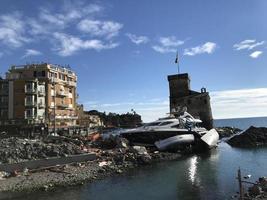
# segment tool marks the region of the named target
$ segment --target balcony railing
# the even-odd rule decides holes
[[[67,108],[70,106],[67,104],[59,104],[61,105],[57,105],[57,107],[66,109]]]
[[[25,106],[31,106],[32,107],[36,106],[36,102],[30,101],[26,101],[25,104]]]
[[[25,93],[36,93],[36,89],[34,88],[25,88]]]
[[[77,87],[77,83],[73,81],[67,81],[67,84],[70,86]]]
[[[39,90],[38,93],[39,96],[45,96],[45,91],[43,90]]]
[[[45,108],[45,104],[43,103],[38,103],[38,107],[41,108]]]
[[[69,94],[63,91],[57,91],[57,94],[58,96],[62,96],[67,97],[68,95]]]

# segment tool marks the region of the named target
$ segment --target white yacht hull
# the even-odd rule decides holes
[[[210,129],[212,130],[207,131],[207,133],[203,135],[200,139],[207,145],[208,145],[209,148],[213,148],[213,147],[217,146],[217,143],[219,139],[219,135],[215,129]]]
[[[183,145],[188,144],[192,144],[195,140],[195,138],[193,134],[186,134],[182,135],[178,135],[171,137],[170,137],[166,139],[155,142],[155,146],[160,150],[162,151],[173,148]]]

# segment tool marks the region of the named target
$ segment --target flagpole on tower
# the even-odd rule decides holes
[[[180,73],[179,61],[178,56],[178,50],[177,50],[175,62],[177,64],[178,74]]]

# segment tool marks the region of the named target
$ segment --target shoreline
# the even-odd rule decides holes
[[[39,191],[48,191],[60,188],[81,185],[92,182],[96,180],[102,179],[116,175],[125,173],[132,169],[135,169],[143,166],[166,161],[172,161],[177,160],[183,156],[181,153],[174,153],[151,151],[147,154],[141,155],[128,149],[117,148],[104,151],[100,154],[96,160],[83,163],[79,163],[57,167],[40,171],[32,172],[23,172],[14,177],[11,177],[0,180],[0,199],[5,199],[17,197]]]

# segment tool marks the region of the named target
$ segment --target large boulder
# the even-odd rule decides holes
[[[267,145],[267,128],[265,127],[256,127],[252,126],[247,129],[247,130],[240,134],[232,137],[227,141],[231,146],[242,147],[249,147],[258,146]]]

